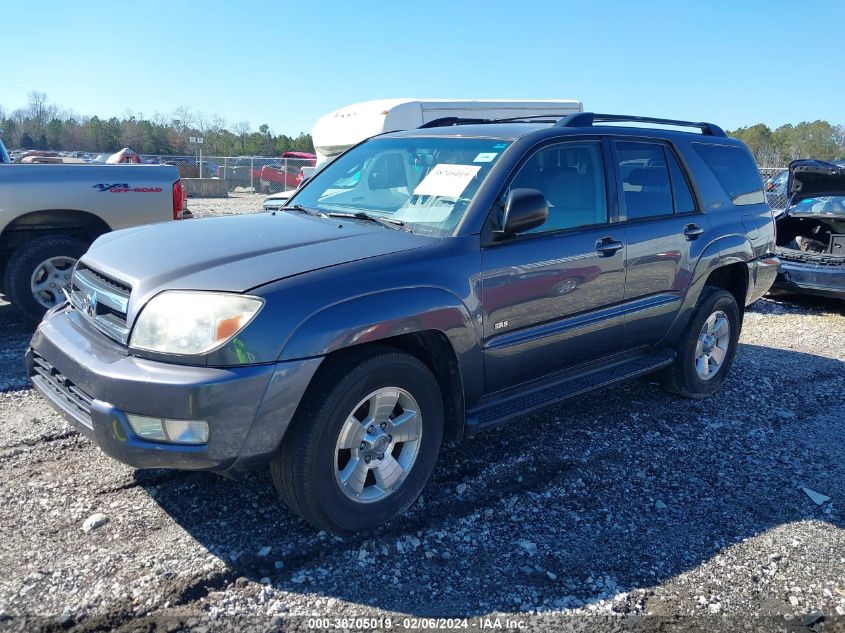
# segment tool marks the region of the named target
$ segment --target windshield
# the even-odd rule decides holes
[[[401,222],[406,230],[440,237],[450,234],[458,224],[479,187],[510,142],[494,139],[472,139],[448,137],[408,137],[404,138],[378,138],[359,145],[316,172],[311,180],[290,202],[327,213],[354,213],[359,212]]]
[[[10,163],[11,161],[9,156],[3,143],[1,138],[0,140],[0,163]]]
[[[821,196],[804,199],[793,205],[789,211],[789,215],[801,214],[825,216],[830,215],[841,216],[845,216],[845,196],[832,195],[834,196]]]

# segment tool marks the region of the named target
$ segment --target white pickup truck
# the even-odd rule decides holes
[[[175,166],[137,165],[10,164],[8,154],[0,140],[0,292],[26,317],[36,321],[50,308],[65,300],[63,290],[69,287],[73,266],[96,238],[109,231],[187,217],[185,192]]]

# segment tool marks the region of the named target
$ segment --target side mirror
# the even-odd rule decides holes
[[[527,231],[540,226],[545,223],[548,217],[548,203],[543,193],[538,190],[529,188],[517,188],[510,190],[504,203],[504,212],[502,222],[501,235],[511,235]]]

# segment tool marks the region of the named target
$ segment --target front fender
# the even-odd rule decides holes
[[[466,394],[480,393],[483,386],[483,372],[480,341],[470,311],[458,297],[448,291],[433,287],[411,287],[391,290],[360,296],[328,306],[310,316],[297,326],[283,347],[279,360],[284,361],[325,355],[337,350],[355,345],[374,342],[396,336],[430,330],[439,331],[446,335],[458,360]]]

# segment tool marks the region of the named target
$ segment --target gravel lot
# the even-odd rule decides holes
[[[267,198],[267,194],[257,193],[249,193],[231,192],[228,198],[189,198],[188,207],[193,215],[198,218],[211,217],[221,215],[236,215],[263,211],[263,201]]]
[[[373,533],[342,539],[318,533],[277,504],[269,477],[261,472],[240,483],[201,473],[133,470],[109,459],[67,425],[29,387],[20,361],[30,333],[4,302],[0,308],[0,629],[140,630],[225,629],[234,627],[259,629],[281,625],[300,630],[346,623],[349,630],[368,629],[373,622],[334,622],[341,617],[392,618],[393,629],[430,624],[405,618],[467,617],[470,630],[489,624],[576,630],[845,630],[845,303],[762,300],[749,310],[732,375],[718,395],[697,403],[672,397],[647,380],[622,385],[446,447],[421,500],[401,518]],[[190,200],[190,207],[197,217],[259,210],[263,196],[252,194],[221,200]],[[82,527],[97,512],[105,523],[87,532]],[[801,487],[831,498],[815,503]],[[330,616],[331,622],[310,621],[312,616]]]

